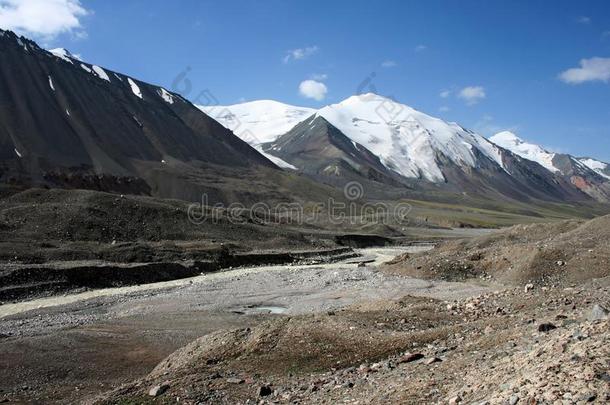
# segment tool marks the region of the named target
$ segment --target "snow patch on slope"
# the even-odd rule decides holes
[[[72,54],[67,50],[64,48],[55,48],[57,49],[52,49],[47,52],[49,52],[55,56],[65,61],[73,64],[73,59],[78,60],[82,60],[77,56]]]
[[[14,151],[19,158],[22,158],[22,154],[15,148],[14,147]]]
[[[93,64],[92,68],[96,75],[102,79],[107,81],[110,82],[110,79],[108,75],[101,67],[94,65]]]
[[[134,94],[135,95],[141,99],[143,99],[141,91],[139,87],[131,78],[127,78],[127,79],[132,91]]]
[[[80,65],[82,69],[89,73],[93,73],[93,71],[87,66],[81,63]]]
[[[224,126],[232,131],[241,138],[252,145],[256,145],[273,141],[316,112],[315,109],[293,106],[270,100],[260,100],[227,106],[198,106],[203,112],[215,119]]]
[[[55,91],[55,89],[51,76],[48,76],[49,84],[50,88],[54,91]]]
[[[503,131],[491,137],[490,140],[497,145],[502,147],[525,159],[539,163],[541,165],[553,173],[561,172],[558,168],[553,165],[553,160],[556,155],[557,154],[549,152],[540,146],[526,142],[513,133],[508,131]]]
[[[353,141],[363,146],[379,157],[385,166],[408,178],[421,178],[436,182],[445,180],[438,157],[439,152],[458,166],[478,167],[477,150],[505,170],[500,149],[481,136],[465,129],[454,123],[448,123],[440,119],[429,116],[410,107],[387,98],[370,93],[351,97],[338,104],[330,105],[319,110],[318,114],[340,130]]]
[[[170,104],[172,104],[174,103],[174,99],[172,95],[166,90],[163,88],[159,88],[158,93],[161,98],[165,101]]]
[[[298,170],[298,168],[291,164],[278,157],[272,155],[264,151],[260,145],[253,146],[258,152],[269,160],[277,166],[284,169]]]

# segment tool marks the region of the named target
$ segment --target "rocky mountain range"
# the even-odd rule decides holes
[[[598,201],[608,201],[610,197],[610,165],[592,158],[578,158],[568,154],[550,152],[538,145],[532,144],[525,141],[509,131],[503,131],[490,138],[491,141],[523,158],[537,163],[555,175],[563,178],[579,189]]]
[[[181,96],[166,89],[82,60],[64,49],[44,50],[32,41],[8,31],[0,32],[0,183],[18,187],[36,186],[90,189],[197,201],[204,192],[215,201],[251,203],[258,201],[317,200],[338,192],[349,181],[361,181],[372,199],[429,198],[440,193],[446,201],[457,195],[521,202],[608,202],[610,198],[610,170],[608,165],[597,160],[549,153],[506,132],[488,139],[455,123],[443,121],[388,98],[371,93],[358,95],[318,110],[263,100],[228,106],[195,106]]]
[[[551,170],[541,153],[526,154],[502,141],[503,137],[488,139],[455,123],[450,123],[423,113],[389,98],[370,93],[355,96],[316,111],[264,100],[230,106],[200,107],[238,135],[270,156],[278,158],[284,163],[320,181],[335,184],[341,184],[356,179],[394,186],[428,190],[441,190],[523,201],[539,200],[548,201],[608,201],[610,196],[607,191],[609,177],[602,172],[608,167],[595,160],[573,159],[557,156],[556,160],[563,170]],[[264,122],[253,118],[258,114],[265,117]],[[589,167],[586,163],[598,167],[597,171]],[[284,132],[292,124],[292,129]]]
[[[249,203],[277,198],[282,200],[297,195],[302,186],[289,196],[278,191],[278,185],[287,182],[286,175],[271,161],[181,96],[162,87],[146,83],[127,75],[83,61],[63,49],[45,50],[32,41],[8,31],[0,31],[0,183],[20,189],[35,186],[88,189],[199,201],[204,192],[212,201]],[[305,179],[293,179],[295,185],[305,181],[310,189],[317,191],[315,184]],[[328,194],[328,190],[321,190],[319,194]]]

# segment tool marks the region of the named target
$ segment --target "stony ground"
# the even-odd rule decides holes
[[[565,221],[543,224],[519,225],[488,235],[455,241],[448,241],[442,244],[430,254],[422,255],[406,255],[396,260],[387,268],[388,272],[426,279],[465,280],[476,278],[514,285],[524,285],[530,283],[541,286],[578,284],[592,279],[610,276],[610,215],[589,221]]]
[[[106,403],[326,403],[376,404],[385,403],[567,404],[606,403],[610,400],[610,329],[606,308],[610,308],[609,281],[603,280],[572,288],[516,288],[488,293],[464,300],[446,301],[414,297],[356,305],[337,311],[314,315],[280,318],[255,327],[215,333],[201,338],[168,357],[147,377],[111,393],[99,401]]]
[[[588,222],[572,221],[553,224],[517,226],[496,234],[446,243],[428,253],[390,249],[383,252],[362,251],[362,260],[309,266],[282,266],[245,269],[159,285],[88,293],[93,295],[58,297],[33,302],[4,305],[0,339],[0,400],[31,403],[74,402],[125,404],[154,403],[217,404],[291,403],[412,404],[577,404],[610,402],[610,244],[610,216]]]
[[[420,248],[401,247],[358,250],[363,257],[334,263],[246,268],[160,283],[89,291],[0,305],[0,399],[20,403],[76,403],[146,375],[169,354],[199,337],[222,330],[251,327],[266,321],[339,310],[344,307],[360,303],[397,299],[405,295],[446,299],[459,299],[490,291],[488,286],[477,284],[428,281],[384,274],[377,269],[377,265],[407,251],[413,252]]]

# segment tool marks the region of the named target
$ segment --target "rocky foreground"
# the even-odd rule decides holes
[[[610,332],[608,311],[610,304],[610,217],[601,217],[588,222],[574,221],[514,227],[495,234],[461,241],[449,241],[430,252],[404,255],[391,261],[385,268],[386,272],[422,278],[474,282],[505,287],[472,298],[450,301],[408,296],[398,300],[374,301],[320,314],[278,318],[256,327],[206,335],[169,356],[147,377],[98,399],[103,403],[137,402],[172,403],[178,400],[183,403],[301,403],[402,404],[406,403],[477,404],[567,404],[608,403],[610,399]]]
[[[602,279],[577,287],[553,288],[528,286],[489,293],[465,300],[451,302],[412,297],[349,307],[339,311],[322,314],[279,318],[255,327],[211,334],[199,339],[168,357],[147,377],[97,399],[101,403],[297,403],[389,403],[564,404],[607,403],[610,399],[610,331],[607,307],[610,308],[609,279]]]

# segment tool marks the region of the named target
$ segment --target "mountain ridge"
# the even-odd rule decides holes
[[[34,42],[9,31],[0,31],[0,173],[0,182],[21,187],[40,186],[82,188],[198,200],[204,192],[221,201],[234,201],[240,195],[254,194],[244,185],[243,189],[227,186],[234,181],[241,182],[246,178],[259,178],[258,170],[280,171],[275,165],[249,145],[179,95],[161,87],[143,82],[124,74],[76,59],[63,53],[59,56],[41,48]]]
[[[370,93],[350,97],[342,102],[321,108],[303,121],[293,120],[295,127],[281,136],[279,128],[261,135],[267,142],[261,143],[265,152],[279,157],[303,171],[318,178],[322,168],[331,168],[325,171],[336,176],[338,172],[332,168],[368,167],[364,159],[355,165],[350,157],[353,152],[349,146],[343,147],[343,163],[339,164],[331,159],[324,165],[320,159],[325,154],[315,157],[308,154],[309,164],[305,163],[303,157],[296,156],[297,147],[294,131],[300,132],[299,138],[308,136],[306,123],[316,122],[316,117],[320,117],[347,137],[354,145],[358,145],[380,161],[386,174],[382,176],[370,176],[367,170],[360,173],[367,181],[377,177],[377,181],[413,186],[413,181],[425,188],[430,188],[426,184],[437,185],[452,192],[480,193],[497,198],[508,197],[523,201],[533,198],[542,199],[579,201],[594,198],[605,200],[603,193],[596,194],[585,188],[576,187],[571,179],[563,176],[557,176],[542,165],[491,141],[455,123],[446,122],[384,97]],[[222,106],[229,117],[236,109],[241,117],[248,116],[248,103],[235,106]],[[241,124],[242,131],[248,134],[249,126],[245,119]],[[299,109],[282,103],[283,111],[294,111]],[[312,129],[310,135],[319,142],[319,133]],[[269,102],[263,100],[257,102],[260,106]],[[284,150],[288,143],[292,149]],[[266,110],[273,110],[272,106],[267,106]],[[306,143],[297,141],[302,146]]]
[[[509,131],[504,131],[494,135],[490,139],[495,143],[524,158],[538,163],[550,172],[562,177],[586,194],[599,201],[606,201],[610,200],[610,168],[608,164],[592,158],[578,158],[572,155],[561,153],[550,152],[541,146],[527,142],[515,134]]]

